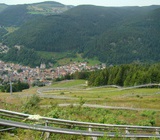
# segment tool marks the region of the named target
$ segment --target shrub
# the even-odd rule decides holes
[[[54,118],[59,118],[60,117],[59,110],[57,108],[48,113],[48,116]]]
[[[33,108],[37,108],[40,101],[40,97],[34,94],[25,104],[24,107],[25,109],[29,109],[35,107]]]
[[[64,92],[61,92],[60,95],[64,95]]]
[[[146,110],[142,112],[141,115],[141,116],[146,117],[151,117],[157,113],[154,111]]]

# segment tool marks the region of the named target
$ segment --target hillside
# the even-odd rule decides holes
[[[53,2],[45,2],[29,4],[19,5],[12,5],[0,4],[0,38],[1,42],[6,36],[20,28],[23,24],[28,22],[34,19],[35,20],[37,20],[42,17],[49,15],[57,15],[64,12],[73,7],[74,6],[67,6],[60,3],[55,2],[51,1]],[[11,61],[16,63],[20,63],[24,65],[28,65],[33,66],[39,65],[42,61],[46,63],[48,63],[48,61],[53,63],[55,61],[53,60],[51,61],[46,58],[43,59],[38,53],[33,50],[28,49],[24,47],[20,47],[22,48],[18,50],[15,46],[15,49],[13,46],[13,48],[9,50],[7,54],[6,53],[4,54],[1,52],[7,52],[5,51],[0,52],[0,59],[2,59],[6,61]],[[3,46],[4,45],[0,46],[0,50],[3,50]]]
[[[43,15],[58,14],[63,12],[71,8],[71,6],[66,6],[62,4],[55,2],[43,2],[41,3],[28,4],[20,5],[10,5],[0,4],[0,25],[3,26],[19,26],[26,22],[27,21],[31,19],[35,19],[35,18]]]
[[[92,48],[85,52],[85,56],[87,57],[91,57],[94,55],[98,56],[101,61],[104,61],[109,64],[130,63],[135,61],[138,62],[154,62],[159,61],[160,58],[158,54],[160,51],[159,47],[160,43],[158,37],[159,39],[160,34],[159,21],[159,9],[157,9],[150,12],[135,19],[130,20],[130,22],[127,21],[123,22],[121,26],[117,26],[114,28],[106,32],[97,38],[96,42],[92,42],[87,46],[94,46],[94,50],[93,53],[90,53]]]
[[[0,2],[0,12],[1,12],[9,6],[5,4],[1,4]]]
[[[11,34],[2,39],[4,43],[11,47],[15,45],[20,45],[24,46],[29,49],[33,49],[36,51],[52,52],[61,53],[65,52],[73,54],[78,53],[82,54],[83,58],[98,58],[100,61],[109,65],[112,64],[118,64],[136,62],[155,62],[159,61],[160,44],[159,39],[160,34],[159,21],[159,16],[160,6],[138,7],[100,7],[87,5],[85,6],[78,6],[71,9],[63,13],[58,15],[54,15],[44,16],[38,19],[25,23],[22,27]]]
[[[52,14],[51,15],[55,14],[59,14],[64,12],[73,7],[71,6],[67,6],[57,2],[49,1],[47,2],[36,3],[34,4],[28,5],[27,9],[29,10],[29,13],[34,14],[41,14],[48,15]]]
[[[65,51],[69,49],[75,50],[78,46],[78,48],[83,48],[84,44],[86,44],[86,41],[90,41],[95,39],[98,36],[111,29],[111,28],[115,28],[117,26],[125,19],[133,15],[132,10],[125,9],[119,8],[110,8],[90,6],[81,6],[74,8],[63,14],[54,16],[50,16],[44,17],[38,20],[33,21],[26,24],[20,29],[10,36],[8,37],[10,38],[14,38],[15,41],[12,43],[16,44],[18,42],[17,41],[21,44],[25,45],[27,47],[33,48],[37,50],[54,51]],[[17,36],[21,38],[17,38],[19,40],[16,40],[16,35]],[[135,11],[137,14],[139,13]],[[8,39],[11,40],[13,39]]]
[[[30,14],[28,14],[27,5],[12,5],[14,6],[9,6],[0,13],[0,25],[3,26],[7,27],[8,26],[19,26],[26,22],[27,21],[32,18],[34,18],[36,17]]]

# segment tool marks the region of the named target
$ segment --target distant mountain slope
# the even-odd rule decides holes
[[[58,51],[58,52],[70,50],[71,51],[77,50],[79,51],[83,51],[83,50],[88,41],[89,42],[95,39],[100,35],[105,32],[114,28],[120,24],[125,19],[130,17],[133,13],[127,10],[124,10],[120,8],[110,8],[91,6],[79,6],[77,7],[72,9],[60,15],[43,17],[38,20],[33,21],[26,24],[20,29],[8,37],[8,39],[10,43],[10,45],[14,45],[18,43],[20,45],[24,45],[29,48],[33,48],[38,51]]]
[[[33,49],[36,51],[66,52],[73,53],[81,53],[85,57],[92,58],[96,57],[102,62],[109,64],[118,64],[135,62],[156,62],[160,60],[160,43],[159,39],[160,35],[160,17],[159,19],[160,11],[160,6],[138,7],[101,7],[93,6],[87,5],[89,6],[78,6],[67,11],[59,15],[52,15],[43,17],[25,24],[18,30],[2,39],[5,40],[3,41],[11,47],[15,45],[22,45],[29,49]]]
[[[35,18],[43,15],[54,14],[58,14],[63,12],[71,8],[70,6],[66,6],[62,4],[55,2],[44,2],[40,3],[31,4],[17,5],[8,5],[8,6],[4,4],[0,4],[0,25],[3,26],[19,26],[26,22],[27,21],[31,19],[35,19]]]
[[[35,16],[32,15],[28,13],[27,6],[28,5],[13,5],[15,6],[10,6],[8,7],[0,13],[0,25],[3,26],[19,26]]]
[[[1,4],[0,2],[0,12],[1,12],[9,6],[5,4]]]
[[[35,4],[28,5],[27,9],[29,10],[29,13],[34,14],[42,14],[46,15],[53,14],[59,14],[64,12],[73,7],[71,6],[67,6],[57,2],[48,1],[48,2],[35,3]]]
[[[130,63],[135,61],[138,62],[159,62],[160,60],[160,43],[159,39],[160,35],[160,19],[159,17],[160,9],[158,8],[145,13],[144,15],[137,15],[135,19],[133,16],[123,22],[122,25],[117,26],[109,31],[107,31],[96,39],[96,40],[88,44],[87,46],[89,46],[87,52],[85,49],[84,56],[87,57],[91,57],[96,56],[98,57],[100,61],[105,62],[108,64],[115,64]]]

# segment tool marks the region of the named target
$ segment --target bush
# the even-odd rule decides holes
[[[64,95],[64,92],[61,92],[60,95]]]
[[[60,114],[60,112],[57,108],[55,109],[50,112],[49,112],[47,116],[54,118],[59,118],[60,116],[59,112]]]
[[[29,109],[35,107],[33,108],[38,108],[38,105],[40,101],[40,97],[34,94],[26,103],[24,106],[25,109]]]
[[[146,117],[154,117],[152,116],[156,114],[156,112],[154,111],[146,110],[142,112],[141,115],[141,116]]]

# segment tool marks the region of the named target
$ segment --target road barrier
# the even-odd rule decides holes
[[[94,139],[96,139],[96,137],[104,137],[102,136],[113,137],[117,136],[119,137],[138,138],[160,138],[160,127],[144,126],[121,125],[106,124],[94,123],[85,122],[75,121],[60,119],[51,118],[47,117],[43,117],[38,115],[33,115],[16,112],[7,110],[0,109],[0,115],[12,118],[22,119],[18,122],[17,122],[9,120],[0,119],[0,125],[14,127],[19,128],[28,129],[46,132],[53,133],[59,133],[64,134],[77,135],[90,136]],[[40,121],[44,121],[45,126],[41,125],[33,125],[26,123],[19,122],[23,120]],[[51,127],[46,125],[51,124],[57,125],[55,126],[57,127]],[[70,129],[66,128],[60,128],[63,126],[70,126]],[[79,130],[74,130],[74,127],[82,128],[81,129]],[[83,128],[88,129],[86,130],[81,130]],[[59,127],[56,126],[59,125]]]

